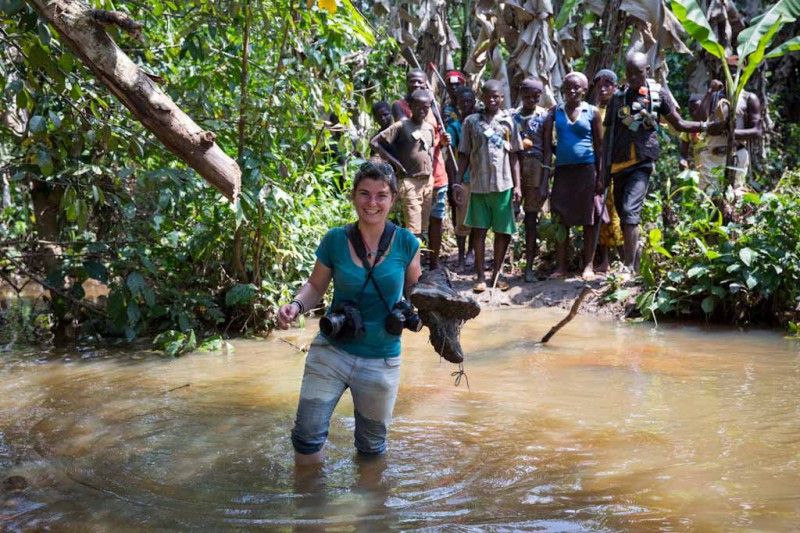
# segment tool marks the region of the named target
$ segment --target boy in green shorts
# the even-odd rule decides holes
[[[489,228],[495,232],[492,284],[501,290],[508,290],[509,284],[499,279],[501,267],[513,234],[516,230],[513,207],[521,198],[518,152],[522,150],[522,143],[517,125],[509,112],[502,108],[504,101],[502,85],[498,80],[489,80],[484,85],[482,92],[483,112],[475,113],[464,119],[459,147],[459,171],[454,184],[456,204],[462,206],[463,200],[461,186],[466,170],[470,170],[470,197],[466,220],[466,224],[471,227],[475,253],[476,281],[473,287],[473,292],[484,292],[487,287],[484,270],[485,264],[485,240]]]

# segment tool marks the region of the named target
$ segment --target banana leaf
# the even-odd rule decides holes
[[[566,0],[559,11],[558,15],[556,16],[555,25],[556,29],[559,30],[564,27],[568,20],[570,16],[574,13],[580,2],[579,0]]]
[[[800,50],[800,37],[796,37],[792,39],[783,43],[769,52],[765,55],[765,59],[771,59],[779,57],[787,53]]]
[[[689,35],[699,43],[705,50],[725,63],[726,53],[724,48],[719,42],[699,4],[694,0],[673,0],[672,5],[672,10]]]
[[[756,47],[746,55],[740,55],[739,67],[735,82],[735,93],[733,102],[738,101],[738,97],[757,68],[763,63],[766,52],[766,47],[771,44],[772,40],[783,24],[782,15],[779,15],[772,25],[761,34]]]
[[[743,30],[739,33],[737,52],[740,58],[744,58],[756,51],[763,36],[777,23],[779,23],[779,29],[784,24],[793,22],[796,18],[800,16],[800,0],[782,0],[772,6],[764,13],[754,18],[748,27]]]

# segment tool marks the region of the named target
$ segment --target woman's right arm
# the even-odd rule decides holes
[[[318,304],[326,292],[332,278],[332,270],[317,260],[309,280],[300,289],[292,303],[282,305],[279,310],[277,319],[278,325],[281,329],[288,329],[290,323],[295,320],[302,311],[309,310]]]

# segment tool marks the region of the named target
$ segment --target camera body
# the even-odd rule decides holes
[[[346,300],[331,308],[330,312],[320,319],[320,329],[326,336],[340,341],[356,339],[362,337],[365,333],[365,329],[359,308],[357,303],[351,300]]]
[[[407,300],[400,300],[394,306],[387,316],[385,323],[385,328],[388,333],[398,336],[402,334],[403,329],[407,329],[414,332],[419,332],[423,325],[418,314],[414,312],[414,308]]]

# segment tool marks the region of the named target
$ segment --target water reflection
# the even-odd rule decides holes
[[[22,493],[0,494],[0,523],[11,530],[47,529],[68,530],[192,529],[383,530],[388,529],[534,531],[792,530],[799,527],[800,368],[797,345],[775,333],[624,324],[579,317],[544,347],[536,342],[563,313],[543,310],[486,311],[463,332],[471,390],[453,387],[450,364],[439,361],[422,336],[406,335],[402,382],[387,456],[371,461],[357,457],[352,444],[353,406],[346,396],[334,415],[326,463],[319,470],[295,470],[289,437],[303,367],[303,354],[280,340],[236,342],[235,354],[193,355],[166,361],[148,352],[91,350],[68,353],[6,352],[0,362],[0,476],[24,475],[31,486]],[[309,330],[284,334],[294,345],[308,344],[314,332]]]

